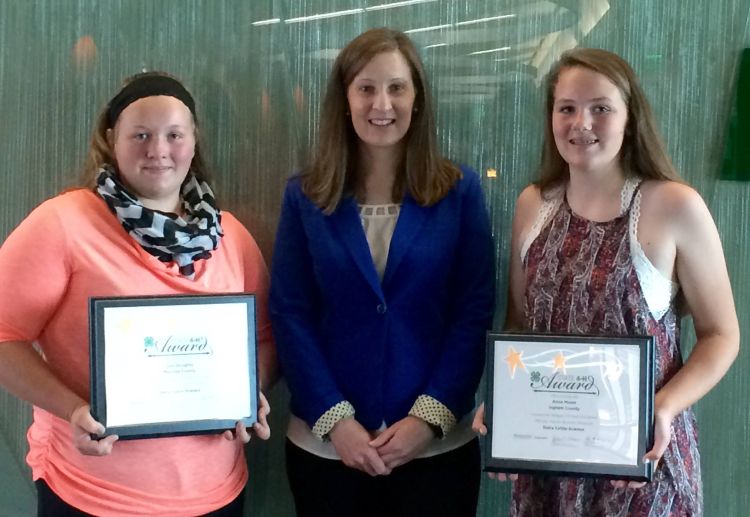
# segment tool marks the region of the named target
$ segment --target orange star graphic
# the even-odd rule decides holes
[[[557,356],[555,356],[554,361],[554,366],[555,370],[562,370],[563,374],[567,373],[566,372],[566,368],[565,365],[566,359],[562,352],[559,352]]]
[[[519,352],[515,350],[512,346],[508,346],[508,354],[505,359],[508,364],[511,378],[514,378],[516,368],[520,366],[524,370],[526,369],[523,363],[522,358],[523,352]]]

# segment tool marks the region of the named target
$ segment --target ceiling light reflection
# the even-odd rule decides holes
[[[498,52],[505,51],[509,50],[512,47],[507,46],[506,47],[502,47],[493,49],[490,49],[479,51],[469,53],[468,55],[478,55],[492,53]]]
[[[275,24],[281,22],[280,18],[270,18],[272,19],[261,20],[253,22],[252,23],[253,26],[259,26]]]
[[[283,22],[287,24],[304,22],[337,17],[363,13],[365,9],[359,8],[355,8],[357,9],[352,9],[312,15],[288,19]]]
[[[430,31],[434,30],[438,30],[452,27],[452,24],[443,24],[445,25],[440,25],[420,28],[407,30],[403,32],[409,34]]]
[[[458,22],[454,25],[458,27],[463,26],[482,23],[504,19],[514,18],[518,15],[515,14],[508,14],[506,15],[502,15],[471,20],[460,22]]]
[[[458,27],[470,25],[511,18],[516,18],[517,14],[511,13],[512,14],[499,15],[495,16],[457,22],[454,24],[448,24],[412,29],[403,31],[408,34],[435,30],[454,27]],[[430,0],[421,0],[425,2]],[[371,8],[365,8],[368,10]]]
[[[417,4],[428,3],[438,1],[436,0],[403,0],[405,1],[400,1],[368,7],[365,8],[365,11],[373,11],[382,10],[405,6],[413,5]]]

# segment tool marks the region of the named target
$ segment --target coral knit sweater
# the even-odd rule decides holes
[[[87,190],[74,190],[50,199],[34,210],[9,236],[0,249],[0,343],[11,341],[37,341],[52,372],[84,400],[89,400],[88,297],[248,292],[257,294],[257,325],[259,346],[273,346],[266,309],[268,273],[258,247],[248,232],[230,213],[223,212],[222,224],[225,235],[211,259],[198,261],[193,281],[180,275],[175,265],[160,262],[135,243],[99,196]],[[227,504],[242,491],[248,476],[242,444],[216,435],[208,435],[122,441],[115,443],[112,454],[104,457],[83,456],[73,445],[67,422],[35,406],[28,436],[30,449],[27,458],[35,480],[43,478],[57,495],[80,510],[95,515],[196,515],[210,512]]]

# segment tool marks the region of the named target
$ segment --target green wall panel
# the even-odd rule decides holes
[[[723,164],[721,172],[721,179],[750,181],[750,130],[750,48],[746,48],[742,53],[733,109],[731,114]]]
[[[723,241],[744,335],[749,332],[750,291],[745,280],[750,275],[750,184],[718,181],[742,48],[750,46],[750,2],[746,0],[555,0],[426,0],[383,9],[395,0],[0,0],[0,240],[38,203],[74,183],[96,113],[124,77],[144,69],[163,69],[183,78],[197,98],[201,135],[216,172],[215,184],[222,204],[239,216],[255,236],[269,261],[284,181],[301,162],[314,139],[321,94],[333,56],[348,40],[367,28],[386,25],[408,31],[420,48],[432,80],[438,114],[441,145],[447,155],[482,172],[496,240],[500,301],[504,298],[510,223],[516,194],[535,176],[541,139],[542,77],[561,50],[577,45],[601,47],[620,53],[634,65],[650,97],[677,167],[705,198],[717,222]],[[750,493],[743,488],[750,480],[750,387],[747,356],[743,352],[723,383],[698,405],[704,472],[706,515],[740,516],[750,507]],[[248,515],[291,516],[292,506],[282,467],[287,394],[282,383],[272,394],[272,442],[254,443],[247,449],[251,471]],[[29,408],[0,392],[0,432],[20,465],[23,461]],[[479,515],[504,515],[507,511],[508,486],[484,480]],[[500,326],[505,303],[499,302],[496,321]],[[495,178],[484,172],[495,168]],[[686,332],[688,348],[693,334]]]

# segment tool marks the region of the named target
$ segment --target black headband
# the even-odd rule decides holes
[[[109,103],[107,107],[107,116],[108,128],[113,128],[122,111],[129,105],[139,99],[146,97],[163,95],[173,97],[183,102],[195,119],[195,104],[193,98],[180,82],[170,77],[151,73],[145,73],[138,76],[125,86]]]

